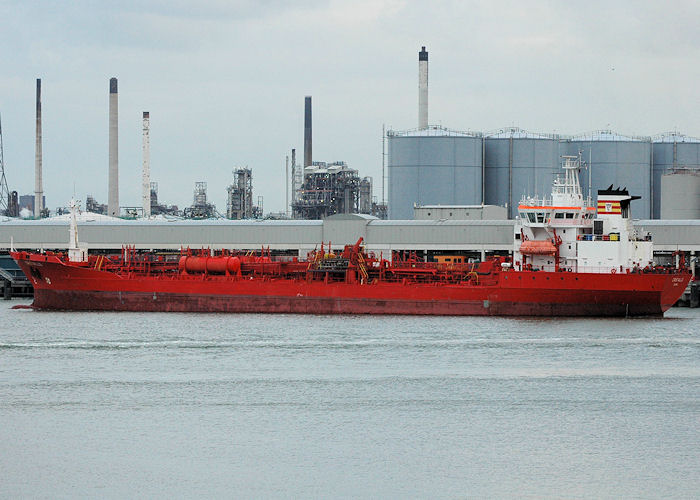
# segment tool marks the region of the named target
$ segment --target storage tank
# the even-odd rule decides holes
[[[606,189],[611,185],[614,187],[627,188],[630,194],[642,197],[631,204],[631,214],[633,218],[646,219],[651,217],[651,137],[629,137],[605,130],[577,136],[561,142],[560,154],[577,155],[581,153],[582,159],[590,169],[592,190],[591,197],[595,203],[597,190]],[[588,179],[589,171],[583,169],[580,174],[580,180],[584,195],[588,195]]]
[[[700,169],[696,168],[679,168],[672,169],[667,173],[661,176],[660,189],[660,215],[662,219],[700,219]]]
[[[483,139],[479,133],[459,132],[436,126],[431,126],[426,129],[400,132],[392,131],[387,132],[388,146],[388,219],[413,219],[413,204],[424,205],[474,205],[482,203],[483,173]]]
[[[558,135],[535,134],[516,128],[508,128],[487,134],[484,140],[485,153],[484,160],[484,182],[485,204],[507,206],[508,217],[512,218],[517,212],[517,206],[523,196],[550,196],[552,183],[559,170],[559,139]]]
[[[689,137],[675,132],[671,132],[654,137],[653,146],[653,174],[652,183],[653,205],[652,218],[663,218],[661,214],[661,207],[663,200],[661,185],[661,176],[679,167],[700,168],[700,139]]]

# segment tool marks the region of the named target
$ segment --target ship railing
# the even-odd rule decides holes
[[[560,266],[557,268],[553,265],[533,265],[526,268],[516,265],[513,270],[519,271],[523,271],[559,273],[574,273],[597,274],[635,274],[639,273],[644,274],[648,273],[653,274],[675,274],[684,273],[687,271],[671,266],[648,266],[644,267],[638,266],[624,266],[618,265],[616,266],[611,264],[602,266]]]

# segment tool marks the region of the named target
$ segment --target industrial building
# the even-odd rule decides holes
[[[415,205],[413,220],[503,220],[508,219],[506,207],[494,205]]]
[[[369,250],[389,255],[392,250],[410,250],[426,256],[428,252],[467,252],[479,258],[495,252],[506,253],[513,250],[513,220],[380,220],[368,215],[352,214],[340,214],[321,220],[250,220],[234,221],[222,219],[195,220],[173,220],[169,221],[79,218],[80,241],[90,250],[120,250],[123,245],[133,245],[138,249],[178,250],[183,246],[198,248],[258,249],[269,246],[274,251],[287,252],[304,257],[321,243],[331,241],[334,248],[342,249],[344,245],[363,237]],[[68,244],[68,217],[28,221],[10,220],[0,225],[0,250],[8,250],[12,236],[15,249],[66,249]],[[652,233],[655,252],[669,253],[679,249],[688,252],[700,252],[700,220],[639,220],[633,224],[640,234]]]

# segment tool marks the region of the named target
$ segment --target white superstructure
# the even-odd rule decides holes
[[[580,157],[564,156],[563,161],[564,178],[559,177],[554,181],[551,198],[524,197],[518,207],[519,219],[515,226],[514,253],[513,261],[515,269],[538,269],[548,271],[563,271],[605,273],[626,272],[652,265],[652,243],[648,237],[637,235],[630,218],[630,202],[638,197],[629,195],[626,189],[607,189],[598,191],[597,211],[589,199],[583,198],[578,176],[581,165]]]

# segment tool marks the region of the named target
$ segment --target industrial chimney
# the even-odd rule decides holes
[[[109,107],[109,166],[108,189],[108,215],[118,217],[119,213],[118,164],[118,101],[117,78],[110,78],[110,84]]]
[[[150,137],[149,112],[145,111],[143,115],[143,159],[142,186],[142,194],[143,216],[147,218],[151,216],[150,173]]]
[[[43,161],[42,148],[42,128],[41,105],[41,79],[36,79],[36,121],[35,154],[35,189],[34,212],[35,217],[40,217],[44,208],[43,201],[42,159]]]
[[[425,46],[422,46],[422,50],[418,53],[419,67],[419,129],[428,129],[428,53]]]
[[[304,133],[304,167],[311,166],[312,164],[312,119],[311,96],[305,96],[305,110]]]

